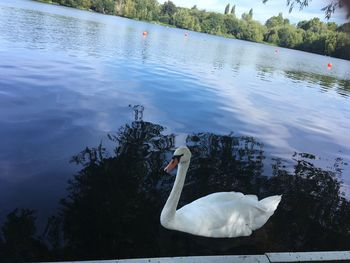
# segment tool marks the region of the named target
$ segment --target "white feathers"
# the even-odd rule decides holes
[[[253,231],[263,226],[276,209],[281,199],[281,195],[271,196],[259,201],[256,195],[247,195],[237,192],[221,192],[208,195],[194,201],[177,210],[176,210],[183,186],[189,165],[189,160],[185,162],[180,162],[178,168],[174,186],[164,207],[161,214],[161,224],[167,228],[201,236],[222,238],[227,237],[249,236]],[[175,151],[178,156],[179,152],[189,159],[191,155],[189,149],[185,147],[181,147]]]

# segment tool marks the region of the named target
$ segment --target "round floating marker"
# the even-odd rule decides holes
[[[147,30],[146,32],[145,30],[143,33],[143,36],[147,36],[148,34]]]
[[[189,34],[187,32],[184,34],[186,38],[187,37],[188,37]]]
[[[332,69],[332,65],[333,67],[332,63],[328,63],[327,66],[329,70]]]

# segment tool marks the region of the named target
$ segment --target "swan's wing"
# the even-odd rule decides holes
[[[193,204],[200,205],[198,204],[205,205],[209,205],[209,206],[213,204],[225,203],[230,201],[234,201],[246,196],[239,192],[235,192],[231,191],[233,192],[219,192],[211,194],[208,195],[200,198],[192,202],[191,204]]]
[[[210,194],[201,198],[198,199],[187,205],[204,206],[209,206],[209,207],[213,205],[217,206],[221,206],[221,204],[225,204],[228,202],[234,205],[238,202],[240,203],[243,202],[248,203],[253,206],[257,206],[258,209],[261,209],[262,207],[259,203],[258,199],[256,195],[245,195],[240,192],[236,192],[230,191],[232,192],[221,192]]]
[[[273,213],[269,211],[268,207],[272,207],[272,205],[266,206],[274,201],[274,208],[276,208],[280,200],[280,196],[274,197],[269,197],[259,202],[255,195],[247,195],[237,192],[221,192],[208,195],[196,200],[176,211],[174,225],[174,229],[197,235],[213,237],[229,237],[246,236],[250,235],[252,231],[262,226]]]
[[[225,209],[224,202],[220,202],[220,204],[216,202],[210,202],[211,197],[204,200],[201,198],[203,200],[197,200],[183,207],[176,211],[176,220],[178,225],[187,228],[183,231],[196,234],[196,233],[204,230],[208,232],[221,228],[227,224],[228,218],[227,212],[229,207]],[[215,197],[211,200],[217,200]]]
[[[185,232],[188,232],[194,234],[216,237],[228,237],[246,235],[251,235],[251,230],[249,226],[250,221],[250,208],[247,209],[247,199],[254,199],[253,197],[243,198],[246,196],[241,193],[237,192],[222,192],[209,195],[196,200],[180,209],[176,213],[177,228]]]
[[[258,199],[256,195],[245,195],[245,197],[249,198],[253,201],[258,201]]]

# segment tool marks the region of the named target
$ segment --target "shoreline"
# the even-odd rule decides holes
[[[86,9],[82,8],[69,6],[60,4],[52,1],[53,0],[31,0],[33,1],[45,4],[51,4],[57,6],[62,6],[74,9],[100,14],[119,17],[128,19],[136,21],[139,21],[151,24],[158,25],[171,28],[175,28],[190,31],[188,32],[193,32],[206,34],[214,36],[222,37],[228,39],[234,39],[251,42],[254,43],[263,44],[274,47],[283,48],[300,51],[323,56],[350,61],[350,57],[349,59],[345,57],[335,56],[320,53],[316,52],[309,52],[311,51],[295,48],[282,46],[275,43],[264,41],[255,41],[247,39],[238,38],[233,35],[220,33],[214,33],[216,34],[206,32],[198,31],[190,29],[180,27],[159,21],[150,20],[146,20],[113,14],[109,14],[105,12],[98,12],[94,10],[90,9]]]

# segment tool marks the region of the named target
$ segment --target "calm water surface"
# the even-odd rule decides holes
[[[0,6],[0,223],[4,222],[5,216],[16,207],[35,209],[40,230],[45,225],[48,217],[63,209],[66,226],[72,226],[83,218],[96,227],[74,232],[73,227],[64,229],[72,241],[75,237],[75,251],[82,251],[80,258],[101,258],[141,256],[252,253],[283,250],[350,249],[349,243],[331,242],[332,234],[320,237],[315,234],[321,231],[344,234],[344,240],[349,240],[350,226],[343,221],[349,216],[350,178],[350,97],[350,62],[343,60],[275,47],[192,32],[186,38],[185,31],[121,18],[23,0],[2,0]],[[261,197],[271,194],[285,194],[285,199],[269,225],[252,237],[213,245],[208,240],[198,239],[194,244],[191,236],[168,232],[160,227],[158,218],[172,183],[172,177],[163,174],[161,170],[175,146],[188,144],[194,153],[193,165],[183,195],[182,205],[210,192],[231,190],[253,193]],[[104,225],[118,224],[110,218],[122,218],[128,214],[128,219],[116,219],[121,225],[131,221],[143,228],[133,234],[117,230],[113,238],[99,234],[98,222],[102,220]],[[69,193],[82,191],[87,188],[97,189],[91,198],[99,203],[96,207],[87,198],[88,209],[73,198],[71,202],[77,206],[62,207],[58,201]],[[109,174],[115,177],[119,170],[122,180],[114,183],[90,184],[83,180],[68,191],[68,181],[74,177],[99,178]],[[84,231],[103,238],[98,242],[106,247],[93,254],[83,252],[97,246],[78,235]],[[99,198],[110,184],[116,187],[110,191],[137,193],[137,200],[112,194]],[[119,209],[95,211],[110,199],[125,201],[109,204]],[[288,238],[277,235],[289,227],[284,224],[291,224],[297,228]],[[140,248],[142,230],[145,239],[150,238],[149,247]],[[136,176],[137,186],[127,180]],[[327,228],[330,224],[335,225],[338,232]],[[132,221],[135,215],[145,219]],[[329,62],[333,64],[332,70],[326,69]],[[149,31],[147,38],[142,36],[143,31]],[[80,257],[77,253],[67,258]],[[312,229],[317,221],[320,227]],[[101,144],[106,150],[96,148]],[[129,200],[131,206],[123,206]],[[124,243],[113,242],[124,239]],[[305,202],[305,208],[298,207]]]

